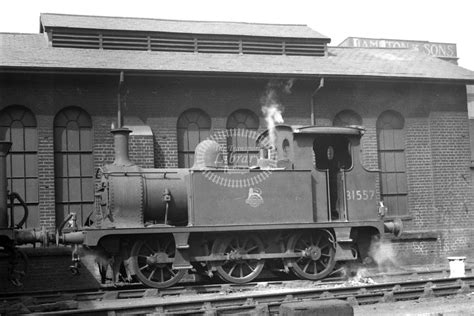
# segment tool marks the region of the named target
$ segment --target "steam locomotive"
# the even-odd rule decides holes
[[[196,147],[193,168],[144,169],[130,161],[128,153],[128,141],[130,130],[123,128],[114,129],[115,161],[98,170],[99,186],[95,195],[95,208],[88,227],[77,225],[75,215],[69,214],[54,237],[59,244],[79,245],[101,253],[120,262],[126,259],[131,265],[133,273],[145,285],[157,288],[169,287],[177,283],[189,272],[211,277],[216,275],[226,282],[235,283],[250,282],[259,276],[264,269],[293,274],[302,279],[317,280],[325,277],[332,272],[337,262],[361,260],[369,256],[369,246],[373,237],[387,231],[399,236],[402,230],[401,220],[384,221],[385,207],[377,200],[376,183],[378,172],[364,169],[360,161],[360,142],[365,130],[361,127],[295,127],[279,125],[255,137],[257,151],[253,167],[243,168],[226,164],[222,158],[227,154],[217,140],[211,138],[202,142]],[[44,233],[30,238],[50,240]],[[75,268],[80,267],[77,253],[74,257]]]

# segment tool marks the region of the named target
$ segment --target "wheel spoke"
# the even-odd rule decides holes
[[[229,275],[233,275],[232,274],[235,269],[237,265],[238,264],[233,264],[231,268],[228,273]]]
[[[148,278],[148,280],[150,280],[151,281],[153,277],[156,272],[156,270],[159,268],[155,268],[150,274]]]
[[[308,261],[304,267],[303,270],[305,273],[306,271],[309,266],[311,262],[309,259]]]
[[[248,263],[248,262],[244,262],[252,272],[256,270]]]
[[[172,276],[176,276],[176,274],[173,270],[173,269],[168,266],[166,266],[167,269]]]
[[[158,251],[156,251],[146,242],[145,241],[144,245],[150,252],[152,254],[156,253]]]
[[[161,246],[160,240],[158,239],[156,240],[157,246],[157,251],[155,252],[159,252],[162,251]]]
[[[310,246],[310,243],[305,239],[301,239],[301,243],[303,244],[304,248],[306,248]]]
[[[247,253],[251,253],[252,251],[259,248],[256,244],[255,246],[254,246],[249,249],[247,249],[246,253],[247,251]]]
[[[330,247],[329,243],[328,245],[324,245],[324,246],[320,248],[322,252],[323,249],[326,249]]]
[[[174,250],[174,244],[172,248],[170,247],[172,243],[172,240],[168,240],[166,244],[164,245],[163,250],[165,252],[175,251]]]
[[[318,246],[321,240],[321,235],[318,234],[316,242],[312,245],[317,246]]]

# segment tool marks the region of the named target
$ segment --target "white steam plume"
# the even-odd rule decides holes
[[[398,269],[400,265],[397,259],[396,251],[394,250],[392,245],[390,241],[388,241],[378,238],[374,238],[370,246],[369,252],[369,256],[373,258],[379,269],[384,272],[387,272]]]
[[[267,125],[269,132],[269,140],[271,148],[275,148],[275,125],[284,123],[282,112],[283,114],[283,109],[280,103],[279,96],[284,93],[285,94],[290,94],[295,79],[290,79],[288,80],[272,80],[267,84],[266,91],[264,98],[262,98],[262,113],[264,114]]]

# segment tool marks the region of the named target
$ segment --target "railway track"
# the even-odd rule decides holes
[[[22,302],[14,296],[0,298],[11,307],[25,307],[25,312],[32,312],[47,315],[84,314],[105,315],[154,314],[187,315],[238,312],[262,309],[276,315],[281,304],[309,300],[317,300],[334,298],[346,300],[354,305],[417,299],[421,297],[444,296],[470,292],[474,287],[474,275],[455,279],[445,277],[446,270],[426,272],[410,272],[387,275],[372,275],[359,282],[352,280],[343,281],[335,279],[323,282],[295,281],[274,281],[237,285],[214,285],[180,286],[162,290],[138,288],[106,289],[92,292],[70,293],[50,293],[34,296],[35,305],[28,306],[28,299],[23,306],[14,306]],[[387,281],[388,278],[397,279],[396,281]],[[51,306],[51,302],[55,302],[56,306]],[[29,297],[30,304],[34,298]],[[7,315],[9,310],[3,310]]]

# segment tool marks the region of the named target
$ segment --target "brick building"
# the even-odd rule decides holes
[[[363,142],[364,163],[367,168],[383,170],[379,195],[391,205],[389,215],[403,217],[406,234],[395,240],[401,260],[413,263],[429,263],[448,255],[473,254],[474,201],[466,85],[474,83],[474,72],[416,51],[401,49],[328,47],[330,39],[303,25],[287,25],[178,21],[126,18],[41,14],[39,34],[0,34],[0,138],[11,139],[14,144],[9,162],[9,187],[24,196],[31,210],[28,227],[45,226],[52,231],[68,212],[77,212],[83,222],[93,207],[94,170],[113,159],[111,127],[116,122],[118,94],[126,101],[124,124],[132,129],[131,154],[133,160],[143,167],[184,167],[189,165],[195,144],[210,134],[234,127],[263,130],[265,123],[261,113],[262,99],[268,90],[269,82],[292,83],[291,90],[280,94],[278,101],[284,109],[285,123],[296,125],[327,125],[362,124],[367,130]],[[119,87],[120,72],[124,73],[124,83]]]

